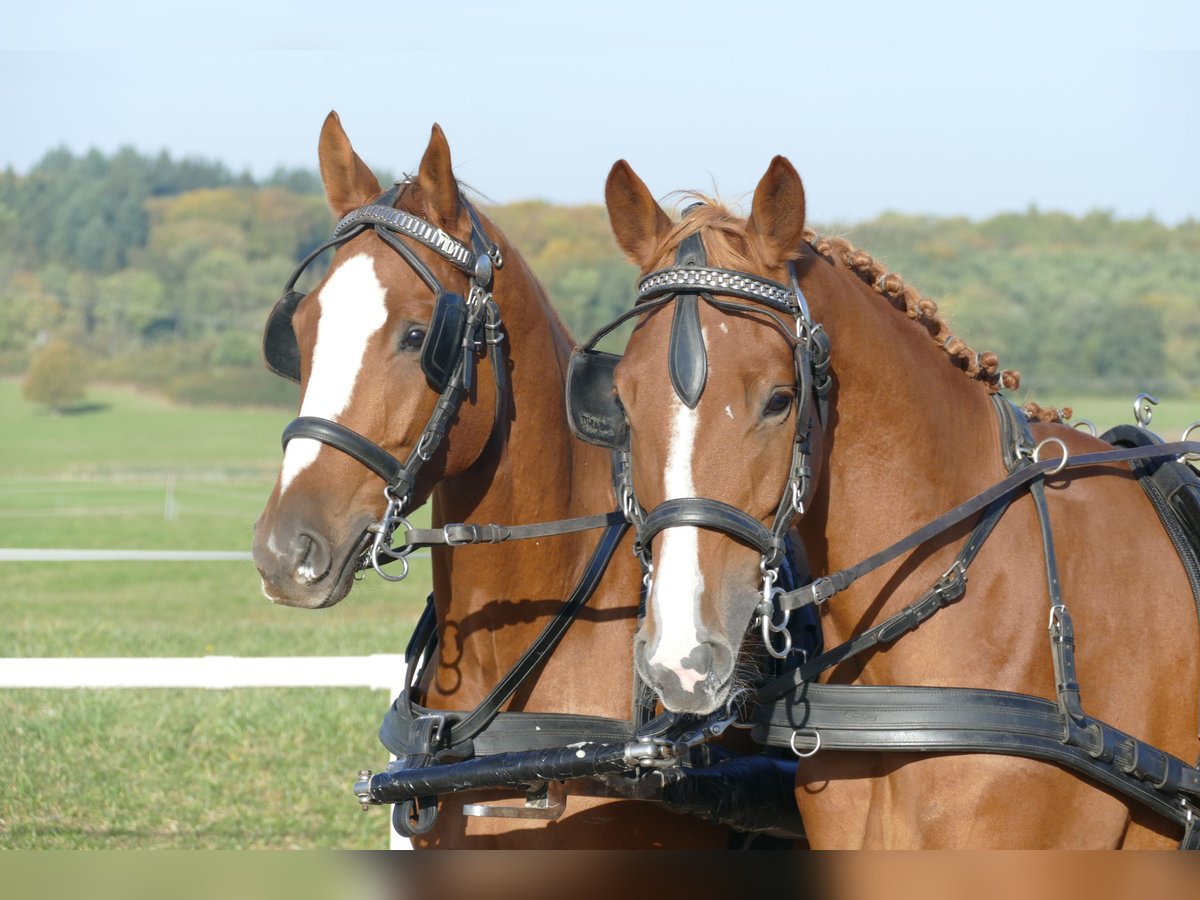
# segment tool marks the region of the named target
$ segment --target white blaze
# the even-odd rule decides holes
[[[659,554],[654,563],[653,593],[650,599],[659,639],[649,663],[663,666],[677,675],[685,692],[690,690],[708,674],[685,666],[683,661],[700,643],[698,624],[705,582],[700,570],[698,541],[699,529],[695,527],[672,527],[663,531]],[[673,408],[664,483],[665,500],[696,496],[693,474],[693,460],[699,415],[698,410],[688,408],[671,390],[668,395]]]
[[[320,309],[312,366],[299,415],[336,420],[348,405],[360,372],[369,339],[386,323],[386,291],[376,275],[372,259],[364,253],[351,258],[333,271],[317,297]],[[314,439],[298,438],[289,442],[285,452],[281,471],[280,494],[284,492],[299,473],[315,461],[323,445]]]

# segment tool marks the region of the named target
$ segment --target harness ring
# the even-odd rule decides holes
[[[1183,432],[1181,438],[1181,442],[1187,442],[1191,433],[1195,430],[1200,429],[1200,420],[1190,424]],[[1182,462],[1193,459],[1200,460],[1200,453],[1184,453],[1178,460]]]
[[[800,733],[800,729],[793,732],[789,742],[790,747],[794,754],[799,758],[809,758],[815,755],[821,749],[821,735],[819,731],[813,730],[812,733],[816,740],[816,744],[811,750],[805,751],[798,750],[795,745],[795,739]]]
[[[1043,447],[1049,444],[1058,444],[1062,449],[1063,453],[1059,463],[1055,468],[1047,470],[1046,474],[1053,475],[1061,472],[1066,465],[1069,459],[1069,450],[1063,440],[1057,437],[1050,437],[1039,443],[1034,449],[1031,456],[1032,461],[1036,464],[1040,462],[1040,453]]]

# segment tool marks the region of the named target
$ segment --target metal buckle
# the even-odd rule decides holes
[[[478,526],[470,525],[463,523],[447,523],[442,529],[445,542],[448,546],[458,546],[480,542]],[[467,537],[457,538],[451,536],[451,529],[460,529],[471,535]]]

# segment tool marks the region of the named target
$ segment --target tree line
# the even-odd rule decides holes
[[[262,180],[232,172],[220,163],[146,155],[125,148],[113,154],[51,151],[26,174],[0,173],[0,373],[23,374],[41,348],[71,346],[79,376],[150,387],[186,402],[295,404],[296,390],[262,370],[258,342],[266,315],[298,260],[330,235],[331,220],[316,173],[283,169]],[[817,232],[844,235],[940,304],[955,330],[975,348],[993,350],[1039,395],[1097,394],[1146,390],[1195,397],[1200,391],[1193,373],[1200,354],[1200,224],[1192,221],[1169,227],[1152,219],[1122,220],[1102,211],[1076,216],[1030,209],[981,221],[888,213],[866,223],[815,225]],[[630,304],[636,272],[619,254],[599,205],[567,207],[532,201],[486,208],[540,278],[572,334],[583,336]]]

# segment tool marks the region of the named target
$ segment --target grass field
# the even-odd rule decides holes
[[[387,845],[386,813],[359,811],[349,790],[359,767],[380,768],[387,757],[375,734],[388,701],[383,693],[350,689],[260,689],[227,691],[113,690],[0,690],[0,848],[381,848]],[[252,524],[270,490],[279,458],[278,434],[290,417],[285,413],[181,408],[127,390],[89,390],[90,411],[54,417],[22,402],[16,382],[0,380],[0,415],[6,426],[0,449],[0,547],[248,550]],[[401,651],[428,590],[428,569],[417,562],[413,578],[398,587],[368,577],[343,604],[320,612],[275,607],[262,598],[251,562],[154,563],[3,563],[5,589],[0,596],[0,655],[7,657],[358,655]]]

